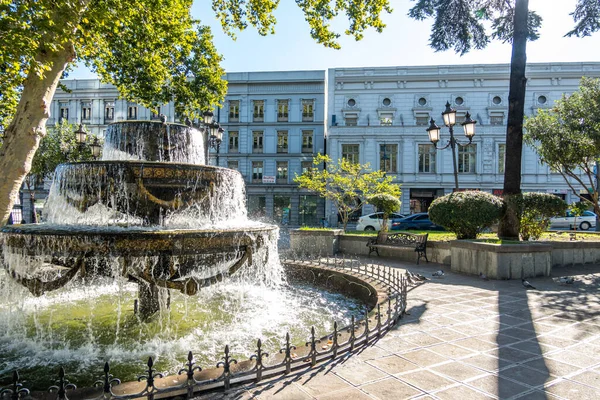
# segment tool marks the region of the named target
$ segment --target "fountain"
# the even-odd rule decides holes
[[[45,209],[45,224],[6,226],[2,231],[4,246],[2,254],[6,269],[12,278],[23,285],[35,296],[63,287],[77,275],[120,275],[138,284],[139,294],[135,310],[146,320],[169,303],[169,289],[177,290],[187,295],[194,295],[201,289],[234,274],[244,265],[268,265],[269,250],[264,245],[276,235],[276,227],[248,221],[244,204],[244,186],[241,174],[234,170],[204,165],[204,142],[200,131],[184,125],[155,122],[125,122],[110,124],[106,134],[102,160],[63,164],[57,168]]]
[[[277,376],[368,345],[394,326],[406,308],[406,284],[399,274],[336,259],[311,265],[289,259],[282,268],[277,251],[278,227],[247,220],[243,177],[235,170],[204,165],[205,144],[200,131],[184,125],[157,122],[127,121],[109,125],[101,161],[62,164],[57,168],[44,211],[44,223],[6,226],[0,230],[0,261],[5,268],[0,270],[0,387],[0,397],[23,390],[17,369],[28,376],[28,381],[36,391],[53,383],[47,366],[61,365],[59,376],[59,399],[67,398],[63,389],[68,387],[63,368],[78,372],[77,380],[89,386],[98,378],[96,366],[108,358],[114,368],[104,365],[103,399],[154,398],[155,393],[169,394],[193,393],[220,386],[228,388],[231,382],[260,381],[265,375]],[[135,364],[145,357],[148,361],[147,377],[140,388],[133,381],[119,386],[113,393],[111,374],[131,380],[137,376]],[[155,381],[156,371],[175,372],[181,368],[181,354],[188,354],[186,376]],[[285,347],[268,361],[262,346],[281,347],[280,338],[285,335]],[[200,362],[206,363],[220,358],[216,369],[199,370],[194,364]],[[283,285],[284,273],[310,285]],[[296,349],[289,336],[310,339],[304,348]],[[231,353],[248,358],[235,367]],[[241,347],[258,337],[262,338],[250,347]],[[350,295],[346,297],[327,290],[332,288]],[[325,337],[315,336],[318,331],[329,332]]]

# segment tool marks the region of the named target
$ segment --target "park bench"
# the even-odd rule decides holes
[[[388,249],[405,247],[406,248],[414,248],[414,251],[417,252],[417,265],[421,257],[424,257],[427,262],[429,262],[426,253],[426,249],[428,234],[416,234],[401,232],[391,234],[379,232],[377,238],[368,240],[367,245],[369,248],[369,256],[375,251],[379,257],[379,248],[388,248]]]

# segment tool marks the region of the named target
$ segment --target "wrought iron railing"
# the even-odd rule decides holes
[[[327,279],[337,276],[358,279],[376,290],[378,300],[373,310],[365,312],[365,317],[357,321],[353,315],[350,325],[340,328],[335,321],[333,332],[318,338],[313,326],[309,340],[301,349],[291,343],[289,332],[286,336],[283,347],[273,356],[263,350],[261,339],[257,341],[255,353],[247,360],[239,362],[231,357],[229,346],[225,346],[223,356],[214,368],[204,370],[195,364],[192,352],[188,352],[187,361],[177,375],[171,376],[168,381],[154,369],[154,359],[149,357],[144,375],[138,376],[138,382],[122,383],[110,373],[109,362],[105,363],[102,376],[95,384],[95,390],[80,390],[68,380],[64,368],[60,368],[55,385],[47,389],[57,400],[72,398],[114,400],[141,398],[152,400],[156,397],[165,398],[178,396],[190,398],[203,392],[220,388],[229,389],[231,385],[245,383],[258,383],[265,379],[283,376],[297,370],[313,367],[319,363],[337,358],[371,344],[392,328],[406,312],[407,283],[400,271],[379,265],[366,265],[350,259],[326,258],[318,261],[284,260],[284,264],[318,269],[332,273]],[[20,374],[15,370],[10,386],[0,389],[0,399],[48,398],[47,393],[32,392],[23,385]]]

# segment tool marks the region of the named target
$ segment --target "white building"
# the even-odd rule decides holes
[[[445,146],[449,138],[449,130],[444,126],[441,114],[447,101],[457,110],[457,122],[462,121],[468,111],[477,123],[472,146],[458,147],[457,156],[459,187],[463,189],[478,189],[501,195],[503,185],[504,159],[509,86],[509,64],[492,65],[472,65],[362,68],[337,68],[328,70],[327,100],[328,104],[327,151],[333,159],[348,158],[364,163],[370,163],[372,169],[382,169],[394,176],[394,181],[402,185],[402,213],[426,211],[433,198],[452,192],[454,185],[451,149],[438,150],[433,147],[426,132],[431,117],[442,127],[439,147]],[[526,116],[534,115],[538,109],[549,108],[563,95],[576,91],[583,76],[600,77],[600,63],[542,63],[527,66]],[[569,202],[577,200],[561,176],[540,163],[536,153],[526,146],[523,150],[522,173],[522,190],[556,193]],[[456,124],[454,131],[456,138],[463,143],[467,142],[461,126]],[[326,211],[331,221],[335,221],[335,212],[329,204]]]

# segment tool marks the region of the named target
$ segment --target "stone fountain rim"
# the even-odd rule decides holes
[[[199,129],[195,127],[186,125],[186,124],[175,122],[163,122],[159,120],[124,120],[122,121],[117,121],[107,124],[107,126],[125,124],[148,123],[158,124],[161,125],[180,126],[186,128],[194,129],[199,131]]]
[[[60,164],[60,166],[73,166],[86,165],[99,166],[108,164],[109,165],[119,165],[136,166],[136,164],[144,165],[148,165],[153,167],[160,166],[168,167],[172,169],[176,169],[182,167],[189,169],[206,170],[221,171],[225,173],[236,173],[240,174],[240,172],[236,170],[224,167],[217,166],[188,163],[156,161],[136,160],[91,160],[89,161],[69,162]]]

